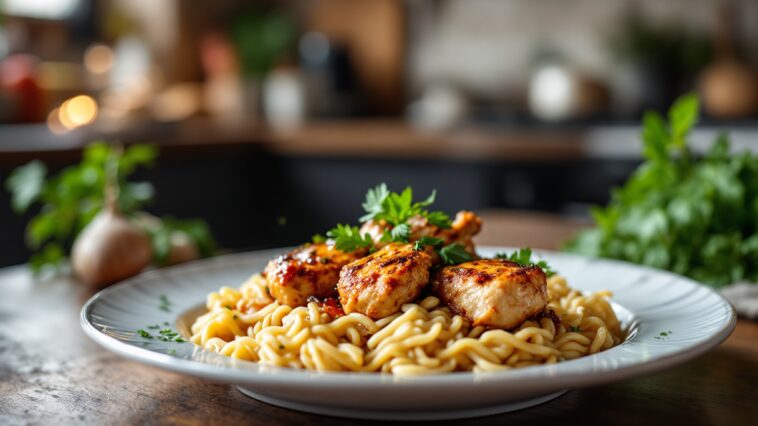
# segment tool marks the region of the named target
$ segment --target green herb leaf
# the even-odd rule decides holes
[[[396,226],[391,230],[391,234],[393,241],[402,242],[408,242],[410,234],[410,225],[403,223],[405,224],[400,224]]]
[[[510,254],[504,253],[499,253],[495,255],[496,258],[508,260],[517,263],[523,267],[536,266],[543,270],[547,277],[551,277],[557,273],[543,260],[535,261],[532,258],[532,249],[527,247],[526,248],[522,248]]]
[[[573,332],[581,332],[581,328],[578,326],[570,326],[570,331]]]
[[[457,243],[453,243],[446,246],[439,250],[440,256],[445,264],[450,265],[455,265],[473,260],[473,256],[467,251],[463,245]]]
[[[346,252],[351,252],[361,248],[373,248],[373,240],[369,234],[360,235],[360,231],[359,227],[339,224],[335,227],[327,232],[327,236],[335,241],[335,247],[339,250]]]
[[[142,329],[138,329],[137,332],[141,337],[149,339],[152,339],[153,337],[150,333]]]
[[[452,224],[450,217],[446,213],[439,211],[434,211],[430,212],[424,212],[424,214],[430,224],[437,226],[441,228],[446,229],[450,228]]]
[[[14,170],[8,178],[6,185],[12,196],[11,205],[16,213],[23,213],[40,197],[45,183],[44,179],[47,172],[45,165],[40,160],[35,160]]]
[[[160,300],[159,309],[160,309],[166,312],[170,312],[171,308],[171,303],[167,296],[162,294],[159,299]]]
[[[312,242],[315,244],[318,244],[325,243],[327,240],[328,239],[324,236],[320,234],[314,234],[312,238]]]
[[[682,96],[675,101],[669,112],[669,117],[671,137],[673,145],[677,148],[681,148],[685,146],[686,142],[685,138],[694,126],[698,118],[699,112],[699,102],[696,94],[688,94]]]
[[[362,205],[367,214],[361,217],[359,221],[364,222],[372,219],[383,211],[383,204],[389,193],[389,191],[385,183],[382,183],[373,189],[369,189],[366,195],[366,199]]]
[[[415,242],[414,246],[414,250],[422,250],[426,246],[431,246],[436,247],[442,244],[443,240],[438,238],[425,236]]]

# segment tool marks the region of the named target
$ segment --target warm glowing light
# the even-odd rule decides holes
[[[96,118],[98,110],[97,105],[94,99],[85,95],[79,95],[64,102],[59,109],[58,117],[62,125],[67,128],[71,129],[89,124]]]
[[[50,131],[55,134],[62,134],[66,133],[69,129],[61,123],[59,116],[60,116],[60,108],[56,108],[50,112],[47,118],[47,125]]]
[[[113,66],[114,56],[112,51],[108,46],[101,44],[94,44],[87,49],[84,56],[84,65],[88,71],[94,74],[103,74],[109,72]]]

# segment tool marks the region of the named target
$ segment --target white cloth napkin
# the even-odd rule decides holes
[[[740,282],[731,285],[720,290],[721,295],[731,303],[738,315],[754,320],[758,320],[758,284],[754,283]]]

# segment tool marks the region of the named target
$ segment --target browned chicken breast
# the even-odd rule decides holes
[[[464,246],[471,254],[475,254],[475,248],[472,239],[481,229],[481,220],[475,213],[468,211],[460,211],[457,214],[450,228],[444,229],[434,225],[430,224],[426,218],[422,216],[414,216],[407,220],[411,230],[409,241],[413,242],[425,237],[433,237],[442,239],[444,245],[458,243]],[[360,230],[361,235],[368,233],[374,241],[377,247],[382,247],[388,243],[381,241],[385,231],[391,230],[392,226],[383,220],[378,221],[370,220],[363,224]]]
[[[514,262],[497,259],[481,259],[441,268],[432,279],[433,290],[452,310],[466,318],[474,324],[506,329],[510,329],[519,325],[525,320],[545,310],[548,297],[545,273],[537,266],[523,267]]]
[[[427,252],[414,250],[412,244],[391,243],[374,253],[353,262],[343,267],[337,286],[342,307],[346,313],[357,312],[364,314],[375,320],[398,312],[401,306],[416,299],[425,285],[429,283],[429,270],[432,264],[431,257]]]
[[[335,286],[339,278],[340,271],[343,266],[365,255],[365,251],[360,250],[348,253],[338,250],[331,245],[323,243],[300,246],[290,253],[277,257],[269,262],[263,273],[267,280],[270,293],[278,302],[294,307],[306,305],[308,297],[313,296],[320,298],[336,296]]]

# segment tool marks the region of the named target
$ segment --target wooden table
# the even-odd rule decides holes
[[[79,312],[83,303],[93,293],[69,278],[34,283],[23,266],[0,269],[0,424],[274,424],[350,424],[354,421],[312,415],[280,409],[245,397],[232,386],[213,384],[163,371],[122,359],[102,349],[84,335],[79,326]],[[584,424],[591,422],[618,424],[754,424],[758,418],[758,324],[742,320],[731,337],[717,349],[690,362],[660,374],[571,392],[543,405],[509,414],[455,422],[450,424]],[[487,233],[479,242],[552,248],[579,225],[548,216],[516,214],[488,214],[485,220]]]

